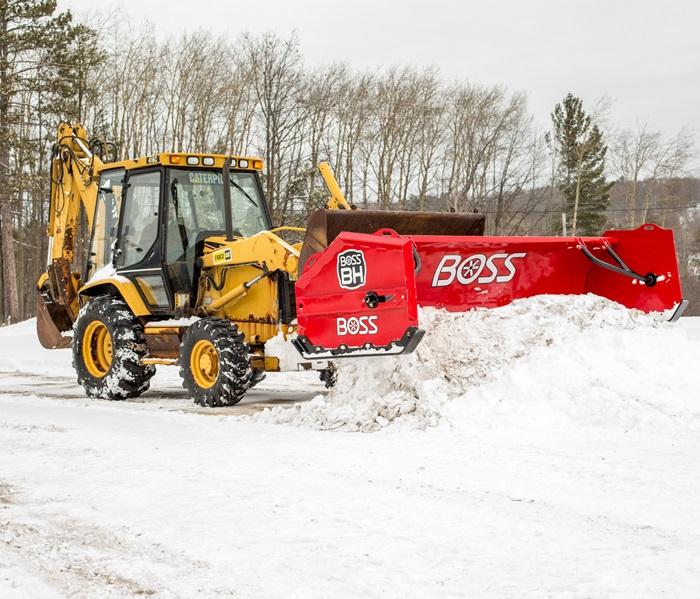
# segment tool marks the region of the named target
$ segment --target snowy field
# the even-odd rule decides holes
[[[602,299],[582,297],[529,299],[501,309],[458,315],[423,312],[426,339],[411,357],[343,362],[337,388],[327,395],[313,373],[271,374],[241,405],[220,410],[197,409],[181,389],[175,368],[159,370],[151,390],[137,401],[118,403],[86,399],[74,382],[68,350],[44,351],[37,345],[32,321],[0,329],[0,598],[101,597],[196,597],[283,598],[346,597],[562,597],[697,598],[700,588],[700,318],[672,324],[621,309]]]

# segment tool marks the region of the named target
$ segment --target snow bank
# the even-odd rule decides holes
[[[498,309],[451,313],[427,308],[420,312],[421,326],[426,329],[426,336],[413,355],[338,361],[338,384],[329,394],[289,408],[272,408],[254,416],[257,420],[323,429],[350,431],[375,431],[389,426],[422,429],[438,425],[454,426],[485,425],[507,422],[555,426],[565,420],[622,427],[663,423],[695,425],[700,421],[700,413],[690,380],[700,358],[700,342],[690,339],[684,329],[665,321],[666,316],[632,311],[596,295],[579,296],[541,296],[518,301]]]
[[[36,332],[36,317],[16,324],[0,327],[0,371],[47,375],[52,376],[74,376],[72,365],[72,353],[70,349],[45,349],[40,345]]]

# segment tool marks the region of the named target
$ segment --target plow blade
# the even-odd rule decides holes
[[[400,234],[385,229],[374,234],[340,232],[326,248],[308,258],[296,287],[297,310],[300,339],[297,347],[306,357],[358,355],[407,352],[414,349],[422,336],[417,320],[417,305],[460,311],[481,307],[491,308],[505,305],[517,299],[546,294],[595,294],[645,312],[675,310],[674,320],[686,305],[682,297],[672,231],[649,223],[634,230],[609,230],[600,237],[489,237],[477,235],[450,235]]]
[[[440,307],[452,311],[466,310],[477,307],[495,307],[505,305],[516,299],[545,294],[582,294],[591,293],[605,297],[626,306],[647,312],[668,310],[681,303],[682,298],[672,231],[648,224],[633,230],[609,230],[600,237],[469,237],[413,236],[423,267],[417,278],[417,295],[419,305]]]
[[[299,352],[308,359],[354,355],[395,354],[412,352],[423,335],[418,328],[415,270],[417,257],[413,242],[395,233],[370,235],[343,232],[324,251],[316,254],[307,260],[303,274],[295,286],[299,335],[294,343]]]

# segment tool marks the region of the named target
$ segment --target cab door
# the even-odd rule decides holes
[[[123,183],[125,175],[125,169],[113,169],[101,172],[99,180],[97,197],[93,219],[93,229],[91,235],[85,281],[90,281],[92,277],[100,278],[102,273],[108,273],[113,267],[113,251],[114,243],[117,237],[118,224],[122,200]]]
[[[155,312],[167,310],[170,304],[163,278],[161,254],[161,212],[162,168],[152,170],[127,173],[120,223],[120,233],[115,254],[115,263],[118,274],[125,276],[134,282],[146,303]]]

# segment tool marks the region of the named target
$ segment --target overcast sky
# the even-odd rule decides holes
[[[135,23],[148,19],[162,37],[203,28],[235,37],[243,31],[262,32],[270,29],[285,37],[296,29],[308,66],[341,61],[361,69],[397,64],[437,65],[447,79],[458,78],[486,84],[502,84],[528,93],[531,110],[541,126],[547,124],[551,108],[569,91],[584,98],[585,105],[591,106],[595,99],[606,95],[613,101],[609,119],[618,127],[633,127],[638,121],[671,135],[685,125],[700,141],[700,2],[691,0],[575,0],[482,0],[478,1],[416,0],[346,0],[342,2],[314,0],[264,0],[256,2],[201,0],[124,0],[112,3],[107,0],[103,6],[121,7]],[[95,8],[96,0],[59,0],[59,5],[80,14]]]

